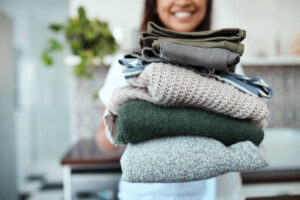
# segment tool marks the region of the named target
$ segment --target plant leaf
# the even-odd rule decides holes
[[[54,32],[59,32],[63,27],[63,25],[57,24],[51,24],[49,27],[49,29],[53,31]]]
[[[79,19],[81,25],[85,25],[87,22],[88,24],[88,21],[86,15],[85,10],[81,5],[78,9],[78,13]]]
[[[74,74],[78,77],[83,77],[88,78],[92,77],[92,73],[89,71],[90,67],[94,66],[102,65],[98,63],[103,63],[103,58],[108,55],[115,53],[119,47],[117,43],[110,30],[107,22],[96,19],[91,20],[87,18],[86,11],[81,5],[78,9],[78,13],[77,17],[69,17],[65,23],[59,24],[52,24],[48,27],[55,33],[62,32],[69,47],[72,53],[72,54],[80,56],[82,61],[74,69]],[[62,50],[63,46],[61,42],[55,39],[51,38],[48,41],[48,45],[44,51],[42,55],[42,59],[44,63],[48,66],[52,65],[54,61],[51,56],[51,52]],[[95,64],[95,58],[101,61]]]
[[[50,46],[49,47],[50,51],[56,51],[64,49],[63,48],[62,44],[61,44],[56,40],[52,38],[48,40]]]
[[[42,54],[42,58],[43,62],[46,66],[50,66],[53,65],[53,60],[49,54],[48,52],[43,52]]]

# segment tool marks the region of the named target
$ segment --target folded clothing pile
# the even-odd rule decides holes
[[[238,29],[224,29],[212,31],[181,33],[162,28],[151,22],[149,22],[147,33],[141,34],[140,41],[142,52],[129,54],[119,61],[124,67],[123,72],[128,85],[117,89],[114,93],[104,115],[104,122],[106,126],[106,135],[113,144],[128,144],[126,149],[121,159],[121,164],[123,173],[122,177],[123,181],[152,183],[153,182],[167,183],[192,181],[210,178],[229,172],[237,172],[253,170],[267,166],[262,144],[264,134],[263,130],[266,126],[266,118],[269,112],[265,102],[260,98],[271,98],[273,91],[260,77],[250,78],[234,73],[234,68],[243,53],[244,46],[240,43],[245,37],[245,31]]]

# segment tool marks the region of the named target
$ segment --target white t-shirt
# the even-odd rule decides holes
[[[119,188],[119,192],[118,196],[120,200],[200,200],[213,200],[217,199],[217,193],[220,193],[217,190],[217,178],[212,178],[206,180],[189,182],[179,183],[132,183],[120,181]],[[114,61],[109,70],[103,87],[99,90],[99,98],[101,99],[105,106],[107,106],[111,98],[113,92],[116,88],[121,87],[127,85],[127,84],[122,74],[122,68],[123,66],[119,64],[118,59],[124,55],[118,55],[116,60]],[[223,193],[222,195],[230,194],[229,196],[232,197],[231,194],[234,194],[236,195],[237,189],[241,187],[241,183],[239,177],[237,173],[230,175],[236,178],[232,186],[234,192],[231,193],[228,183],[233,180],[232,177],[229,177],[227,183],[226,194]],[[230,198],[233,199],[241,199],[239,198]]]
[[[114,90],[119,87],[126,86],[127,84],[122,74],[122,70],[123,66],[117,61],[124,55],[117,55],[108,72],[103,86],[100,90],[99,92],[99,96],[100,100],[104,103],[105,106],[107,106],[109,102],[111,97]]]

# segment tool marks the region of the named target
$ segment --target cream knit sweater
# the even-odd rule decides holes
[[[211,77],[205,77],[191,70],[181,67],[175,65],[159,63],[151,63],[139,76],[127,80],[129,86],[127,86],[116,89],[104,115],[104,122],[106,126],[106,135],[111,142],[115,144],[116,127],[115,123],[118,108],[124,103],[135,99],[148,101],[159,105],[170,106],[195,107],[205,109],[233,117],[243,119],[251,119],[255,125],[262,128],[266,126],[265,118],[268,116],[268,109],[265,103],[258,98],[242,92],[237,89],[233,86],[229,84],[221,82]]]

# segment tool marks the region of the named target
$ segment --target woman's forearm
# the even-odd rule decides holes
[[[104,151],[109,152],[116,152],[123,151],[124,149],[124,147],[117,147],[112,144],[111,143],[107,138],[105,135],[105,126],[103,120],[102,120],[99,127],[98,131],[96,135],[96,142],[99,148]],[[105,108],[105,106],[103,110],[104,112]]]

